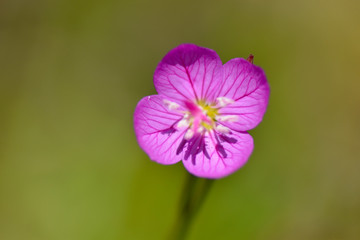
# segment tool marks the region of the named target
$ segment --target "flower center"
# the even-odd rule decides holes
[[[209,118],[213,121],[215,122],[217,120],[215,119],[218,114],[218,108],[215,107],[215,105],[210,105],[208,104],[204,101],[200,101],[198,104],[198,106],[202,109],[204,114],[206,114],[208,118]]]
[[[191,106],[189,109],[192,116],[193,117],[192,122],[195,129],[193,130],[197,130],[199,132],[205,128],[206,130],[210,130],[214,128],[215,126],[216,121],[216,117],[218,114],[218,109],[213,105],[208,104],[204,101],[200,101],[196,103],[194,107]]]
[[[184,138],[188,140],[192,138],[195,133],[202,134],[208,131],[215,130],[224,134],[228,133],[230,130],[226,127],[222,125],[218,124],[218,121],[231,121],[230,116],[221,116],[219,113],[219,109],[233,102],[231,99],[223,97],[218,97],[216,103],[210,104],[203,100],[195,102],[187,101],[186,103],[185,101],[186,111],[182,111],[183,117],[181,120],[177,122],[176,126],[179,128],[187,127],[188,129],[185,134]],[[164,101],[165,105],[172,110],[176,109],[180,106],[178,104],[168,101]]]

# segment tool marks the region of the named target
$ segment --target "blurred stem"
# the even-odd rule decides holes
[[[214,180],[210,179],[199,178],[187,173],[179,207],[179,215],[176,223],[169,239],[170,240],[183,240],[185,239],[190,226],[194,217],[200,208],[204,201],[211,187]]]

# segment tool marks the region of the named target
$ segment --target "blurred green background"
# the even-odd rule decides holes
[[[137,145],[132,126],[132,115],[137,102],[144,96],[156,93],[151,79],[157,64],[168,51],[179,44],[189,42],[214,49],[224,62],[236,57],[246,57],[251,53],[255,55],[254,62],[266,71],[272,90],[268,110],[262,123],[251,132],[255,141],[255,150],[246,166],[234,174],[215,183],[205,204],[197,216],[189,234],[189,239],[305,239],[309,240],[334,239],[360,239],[360,51],[360,2],[353,0],[287,1],[283,0],[223,1],[192,1],[38,0],[2,0],[0,6],[0,240],[164,239],[174,222],[181,190],[186,173],[182,165],[163,166],[150,161]]]

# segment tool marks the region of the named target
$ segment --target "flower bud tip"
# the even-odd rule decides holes
[[[248,58],[246,60],[251,63],[253,63],[253,61],[254,57],[251,53]]]

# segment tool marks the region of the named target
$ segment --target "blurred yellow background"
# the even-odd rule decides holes
[[[272,90],[268,110],[262,123],[251,132],[255,142],[255,150],[246,166],[234,174],[215,183],[205,204],[196,218],[189,234],[189,239],[271,239],[298,240],[360,239],[360,43],[360,2],[353,0],[337,1],[333,0],[297,1],[274,0],[232,1],[185,1],[45,0],[6,0],[0,2],[0,240],[164,239],[174,222],[181,190],[186,171],[182,165],[163,166],[150,161],[137,145],[132,126],[134,107],[143,96],[155,94],[152,78],[156,65],[169,50],[182,43],[190,42],[216,50],[224,63],[234,57],[246,57],[251,53],[255,55],[254,63],[265,69]]]

